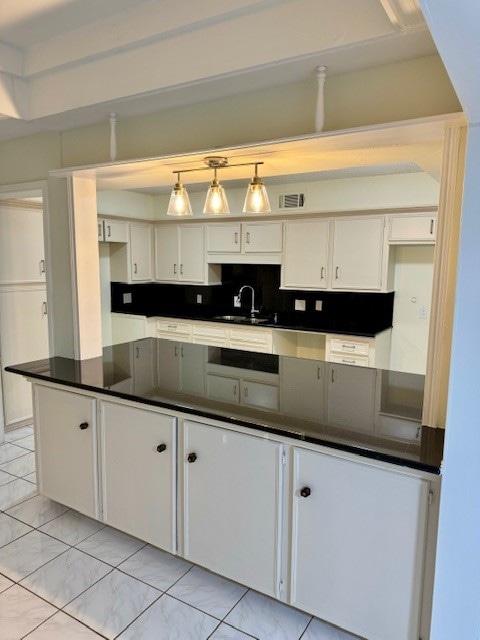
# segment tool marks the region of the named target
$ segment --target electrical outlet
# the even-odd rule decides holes
[[[422,304],[419,308],[419,319],[427,319],[428,315],[428,310],[427,306],[423,305]]]
[[[301,299],[295,299],[295,303],[294,308],[296,311],[305,311],[306,309],[306,301]]]
[[[197,294],[196,297],[196,303],[198,304],[202,304],[202,294]]]
[[[315,303],[315,310],[318,311],[322,311],[323,307],[323,301],[321,300],[316,300]]]
[[[236,308],[240,308],[241,306],[241,301],[240,296],[235,295],[233,299],[233,306]]]
[[[132,293],[123,293],[123,302],[124,304],[128,304],[132,303]]]

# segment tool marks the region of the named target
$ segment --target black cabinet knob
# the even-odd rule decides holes
[[[309,497],[311,493],[311,489],[308,487],[303,487],[300,491],[300,495],[305,498]]]
[[[163,443],[159,445],[158,445],[156,449],[159,453],[163,452],[167,449],[167,445]]]
[[[189,454],[188,453],[187,460],[190,464],[191,463],[195,462],[197,460],[197,456],[196,453],[193,452]]]
[[[89,427],[89,423],[87,422],[82,422],[79,426],[80,429],[83,430],[87,429]]]

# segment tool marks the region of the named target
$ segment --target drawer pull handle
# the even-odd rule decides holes
[[[165,451],[167,449],[167,445],[163,443],[156,447],[157,452],[161,453]]]
[[[430,224],[430,235],[433,235],[434,227],[434,219],[431,219]]]
[[[323,280],[324,280],[325,271],[325,267],[322,266],[321,269],[320,279]]]
[[[317,368],[317,379],[320,380],[321,378],[321,368],[319,365]]]
[[[188,453],[187,461],[190,463],[194,463],[197,459],[197,454],[193,452],[189,454]]]
[[[331,374],[331,382],[334,383],[335,381],[335,371],[332,367]]]
[[[107,231],[108,229],[107,236],[107,237],[111,237],[111,226],[109,225],[107,225]]]
[[[89,423],[87,422],[82,422],[79,426],[79,427],[81,430],[85,430],[89,427]]]
[[[348,364],[355,364],[356,362],[355,360],[351,359],[347,359],[343,358],[342,361],[343,363]]]
[[[246,240],[249,245],[250,243],[250,234],[248,231],[246,234]]]
[[[177,329],[177,325],[173,324],[169,324],[168,327],[168,328],[172,330],[176,330]]]
[[[180,264],[180,274],[183,274],[183,264]]]
[[[138,270],[137,263],[134,263],[134,274],[137,274]]]
[[[335,269],[335,279],[338,280],[339,278],[339,269],[338,265]]]
[[[300,495],[305,498],[309,497],[311,494],[311,489],[308,487],[303,487],[300,491]]]
[[[175,262],[173,266],[173,271],[174,275],[177,274],[177,266]]]
[[[47,308],[47,304],[45,300],[42,304],[42,312],[43,316],[46,316],[48,312]]]
[[[39,265],[40,275],[45,274],[45,259],[41,259]]]
[[[356,349],[356,345],[348,344],[342,344],[342,349],[349,349],[354,350]]]
[[[234,243],[237,244],[238,244],[238,232],[235,232],[234,237]]]
[[[245,387],[244,390],[244,396],[247,397],[248,397],[248,387]]]

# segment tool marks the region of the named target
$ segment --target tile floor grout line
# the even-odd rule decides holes
[[[67,616],[76,622],[83,625],[101,638],[108,640],[108,637],[92,628],[92,627],[76,618],[71,614],[67,612],[62,609],[60,612]]]
[[[165,593],[161,592],[158,598],[157,598],[134,618],[128,625],[121,630],[118,634],[114,636],[113,640],[115,640],[122,634],[141,616],[165,595]]]
[[[299,637],[298,640],[302,640],[304,637],[314,618],[312,615],[310,619],[307,624],[307,625],[304,630]]]

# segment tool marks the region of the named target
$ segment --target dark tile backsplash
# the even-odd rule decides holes
[[[149,316],[160,315],[207,319],[217,315],[239,313],[233,306],[233,298],[243,284],[252,285],[255,290],[255,306],[263,316],[277,315],[277,323],[282,326],[305,328],[349,333],[372,334],[392,326],[394,293],[319,292],[280,290],[280,265],[222,265],[222,285],[202,286],[151,283],[147,284],[130,285],[111,282],[112,311],[124,313],[135,313]],[[248,313],[251,305],[251,293],[246,289],[242,295],[242,312]],[[306,308],[304,312],[294,310],[295,299],[305,300]],[[131,294],[132,302],[125,304],[122,297],[126,292]],[[315,311],[315,301],[322,301],[322,311]],[[202,303],[197,303],[197,295],[202,297]]]

